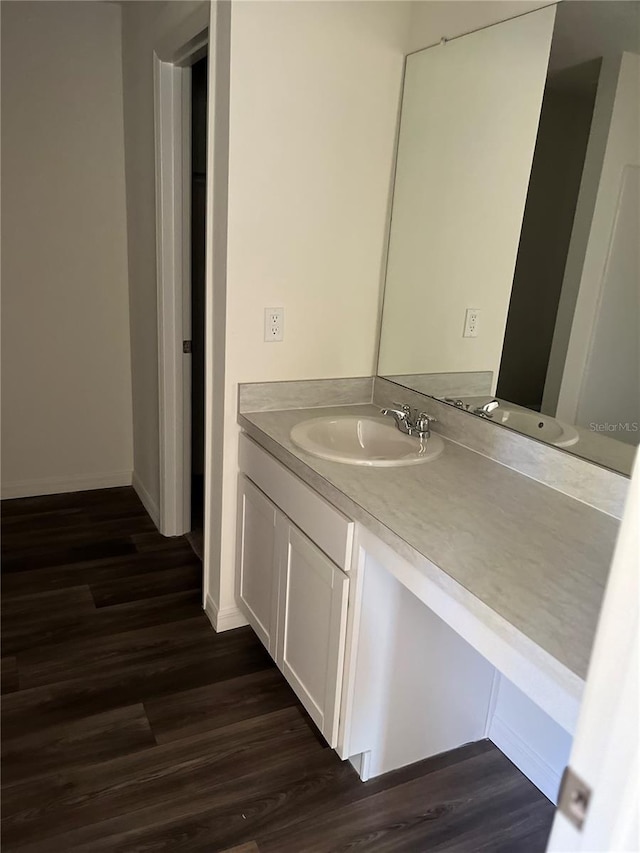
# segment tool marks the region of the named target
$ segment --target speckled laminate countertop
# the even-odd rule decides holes
[[[430,572],[444,589],[477,598],[508,628],[513,628],[525,654],[540,651],[540,659],[555,666],[554,677],[566,678],[569,691],[579,695],[586,672],[618,527],[616,519],[449,440],[441,457],[422,465],[391,468],[371,468],[331,462],[314,457],[293,445],[288,436],[293,425],[312,417],[349,414],[378,415],[379,411],[373,404],[315,409],[304,409],[240,414],[237,420],[246,433],[343,512],[370,529],[413,565]]]

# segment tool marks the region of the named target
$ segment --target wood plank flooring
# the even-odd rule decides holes
[[[488,740],[469,745],[362,784],[349,764],[328,749],[258,640],[247,627],[216,636],[201,608],[201,564],[184,538],[166,539],[158,534],[131,488],[3,501],[2,692],[2,848],[5,853],[99,853],[103,851],[190,853],[324,853],[343,851],[414,853],[429,851],[537,853],[544,850],[553,815],[552,806]]]

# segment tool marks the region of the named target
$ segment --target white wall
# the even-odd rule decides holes
[[[620,54],[603,56],[586,154],[565,268],[544,389],[542,411],[559,417],[558,404],[573,321],[581,283],[585,255],[590,236],[594,209],[599,187],[618,81],[621,59]],[[575,412],[569,412],[569,423],[575,416]]]
[[[130,483],[132,463],[130,358],[127,284],[120,6],[93,2],[2,3],[2,283],[3,497],[37,494]]]
[[[221,538],[211,556],[210,596],[222,610],[234,606],[234,561],[237,454],[236,396],[238,382],[368,375],[374,371],[383,252],[409,5],[390,2],[246,2],[233,5],[231,25],[231,79],[225,407]],[[285,341],[278,344],[263,342],[263,309],[269,306],[285,307]]]
[[[479,371],[491,371],[497,376],[546,75],[555,9],[543,9],[422,51],[408,57],[404,89],[379,365],[382,375]],[[463,338],[465,310],[472,307],[481,311],[477,338]]]
[[[576,413],[576,401],[584,367],[584,340],[579,344],[583,354],[571,364],[566,358],[582,280],[586,253],[593,233],[597,238],[592,245],[599,246],[595,254],[590,248],[592,258],[602,254],[602,242],[608,240],[612,224],[606,221],[612,206],[607,202],[609,212],[598,225],[605,230],[600,234],[592,228],[618,84],[622,55],[625,51],[638,53],[638,38],[640,31],[640,11],[637,3],[623,2],[610,2],[562,3],[558,11],[551,62],[551,67],[562,67],[601,56],[601,67],[588,145],[565,270],[544,392],[542,411],[559,416],[558,404],[566,362],[570,368],[563,392],[566,404],[568,392],[572,399],[568,406],[563,405],[563,419],[572,422]],[[638,113],[635,104],[628,113],[629,120]],[[587,301],[593,306],[591,295]]]
[[[614,103],[576,302],[557,408],[558,418],[587,427],[591,422],[638,422],[640,400],[638,386],[639,368],[638,336],[640,313],[638,298],[638,184],[637,171],[640,166],[640,128],[638,122],[638,104],[640,100],[640,58],[638,54],[625,52],[621,59]],[[620,431],[610,436],[637,445],[638,433]]]
[[[133,400],[133,432],[135,485],[145,496],[148,509],[159,506],[159,425],[156,243],[154,107],[153,54],[165,45],[168,35],[180,29],[191,16],[197,15],[209,3],[197,2],[150,2],[123,2],[122,44],[124,93],[124,116],[128,242],[129,296],[131,323],[131,357]]]
[[[411,15],[406,47],[408,53],[436,44],[443,38],[451,38],[504,21],[556,2],[556,0],[481,0],[415,0],[411,5]]]
[[[638,297],[640,277],[640,255],[637,242],[640,231],[640,161],[626,166],[620,180],[621,188],[612,231],[608,260],[601,285],[600,302],[595,319],[584,372],[575,422],[582,426],[608,423],[616,425],[615,438],[633,446],[638,446],[640,423],[640,301]],[[634,104],[640,103],[640,87],[636,87]]]

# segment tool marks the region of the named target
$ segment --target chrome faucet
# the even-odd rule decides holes
[[[498,408],[500,404],[497,399],[491,399],[482,405],[473,409],[473,413],[481,417],[489,418],[493,417],[493,412]]]
[[[421,439],[429,439],[431,435],[430,424],[438,420],[424,412],[419,412],[408,405],[394,404],[402,408],[384,408],[380,410],[381,414],[393,417],[397,427],[400,431],[408,435],[417,437]]]

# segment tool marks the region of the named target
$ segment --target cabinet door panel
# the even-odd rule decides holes
[[[239,477],[238,515],[238,595],[251,625],[263,643],[274,657],[276,649],[278,588],[278,576],[276,568],[276,523],[277,509],[246,477]]]
[[[346,629],[348,578],[305,536],[281,515],[282,557],[282,574],[280,582],[280,622],[277,661],[282,671],[316,724],[332,747],[336,745]]]

